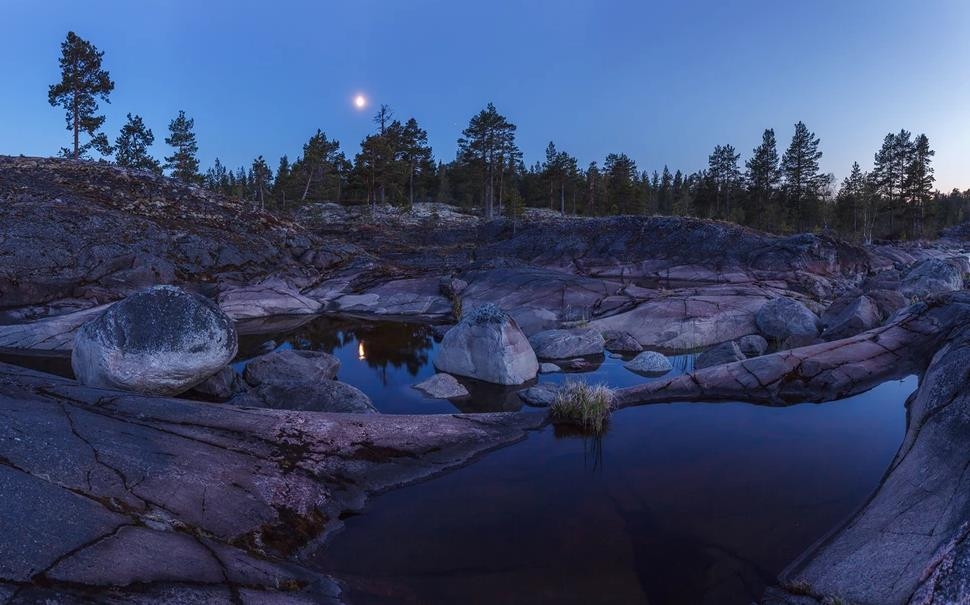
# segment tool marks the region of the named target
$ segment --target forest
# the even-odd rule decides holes
[[[262,154],[245,167],[229,168],[217,158],[211,167],[201,170],[193,119],[180,110],[169,124],[165,143],[172,151],[160,161],[148,152],[156,137],[140,116],[131,114],[113,143],[101,129],[106,117],[98,114],[98,99],[107,100],[115,85],[102,65],[103,52],[71,31],[62,45],[61,81],[49,87],[49,103],[64,108],[67,128],[73,133],[73,146],[60,149],[62,157],[88,159],[92,151],[122,167],[149,170],[250,201],[266,210],[285,212],[307,203],[330,202],[355,205],[384,203],[402,206],[433,200],[481,213],[486,219],[519,216],[525,207],[542,207],[570,216],[639,215],[677,215],[724,220],[775,233],[832,231],[852,241],[911,240],[935,237],[941,229],[967,221],[970,216],[970,190],[944,193],[934,189],[933,150],[927,136],[904,129],[888,133],[874,154],[870,171],[855,162],[842,182],[821,171],[822,141],[801,120],[793,126],[787,147],[781,154],[774,129],[764,129],[761,143],[745,157],[732,144],[715,145],[704,169],[690,172],[667,166],[646,170],[625,153],[610,153],[602,160],[584,164],[550,140],[543,160],[527,166],[515,139],[518,126],[491,103],[470,118],[454,150],[431,150],[427,133],[413,117],[398,117],[389,105],[381,105],[373,118],[374,130],[355,147],[342,145],[318,128],[301,148],[271,164]]]

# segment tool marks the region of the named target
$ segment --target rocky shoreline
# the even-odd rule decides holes
[[[688,375],[619,390],[619,406],[676,401],[749,401],[771,405],[838,399],[907,373],[920,373],[920,388],[910,399],[907,437],[876,494],[853,518],[788,567],[764,603],[949,603],[968,597],[964,571],[970,563],[966,525],[970,518],[967,379],[970,302],[963,281],[970,268],[964,242],[952,238],[924,244],[857,246],[823,235],[773,236],[725,223],[667,216],[572,219],[537,212],[520,222],[485,221],[444,206],[374,214],[316,205],[286,220],[165,178],[104,165],[32,158],[0,157],[0,349],[70,352],[81,326],[102,315],[110,304],[158,284],[174,285],[207,299],[230,319],[255,331],[328,313],[452,323],[476,310],[482,318],[467,328],[496,334],[540,359],[510,359],[492,372],[508,385],[528,381],[548,359],[579,356],[613,346],[636,352],[711,348],[704,367]],[[290,411],[219,405],[105,389],[0,363],[0,520],[0,599],[23,604],[54,596],[61,602],[340,602],[339,582],[300,565],[300,553],[339,526],[341,514],[361,508],[367,496],[452,469],[545,425],[546,413],[405,416]],[[483,362],[445,365],[453,373],[474,372]]]

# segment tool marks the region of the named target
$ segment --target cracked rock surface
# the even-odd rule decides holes
[[[483,452],[518,440],[545,421],[541,414],[509,414],[410,416],[305,413],[241,408],[88,388],[69,380],[0,364],[0,514],[0,593],[7,603],[33,603],[50,597],[61,603],[115,602],[338,603],[340,590],[335,580],[301,564],[300,553],[339,526],[341,512],[360,508],[369,494],[427,477],[464,463]]]

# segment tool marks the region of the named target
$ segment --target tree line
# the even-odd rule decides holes
[[[102,65],[103,52],[71,31],[61,47],[61,81],[49,87],[49,103],[63,108],[74,145],[60,150],[63,156],[82,159],[93,149],[121,166],[161,173],[229,195],[254,201],[262,208],[289,210],[310,202],[408,205],[425,201],[443,202],[481,211],[483,217],[518,216],[525,207],[545,207],[565,215],[679,215],[725,220],[776,233],[831,229],[852,240],[931,238],[942,227],[970,219],[970,191],[944,194],[934,190],[933,152],[927,137],[904,130],[886,135],[867,172],[856,161],[847,177],[837,186],[832,175],[820,172],[821,141],[802,121],[795,124],[788,147],[780,155],[774,129],[765,129],[761,142],[741,164],[742,155],[732,144],[715,145],[705,169],[688,173],[680,170],[644,171],[625,153],[612,153],[581,168],[578,159],[550,142],[543,160],[526,167],[516,141],[517,126],[491,103],[470,118],[457,143],[457,152],[450,162],[435,160],[426,132],[413,117],[399,121],[390,107],[382,104],[374,117],[374,131],[364,138],[352,158],[322,130],[315,131],[292,160],[284,154],[273,169],[262,155],[232,171],[218,159],[203,173],[200,169],[194,121],[182,111],[170,122],[165,142],[173,151],[160,162],[148,153],[155,137],[140,116],[129,114],[113,146],[101,130],[105,117],[98,114],[98,99],[106,102],[115,85]]]

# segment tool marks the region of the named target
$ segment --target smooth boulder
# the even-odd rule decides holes
[[[420,383],[413,385],[413,387],[430,397],[440,399],[454,399],[469,397],[469,391],[455,378],[449,374],[443,373],[438,373],[430,378]]]
[[[918,262],[908,269],[902,279],[899,290],[904,297],[909,300],[917,300],[922,299],[931,294],[954,291],[963,290],[963,271],[958,265],[960,264],[957,259],[945,260],[933,258]]]
[[[785,341],[791,337],[806,338],[812,338],[818,335],[819,318],[802,303],[787,297],[780,297],[767,302],[761,308],[756,315],[756,324],[761,333],[767,338],[777,341]]]
[[[445,334],[433,363],[439,371],[472,378],[496,384],[513,385],[521,384],[534,378],[538,371],[538,360],[527,338],[515,321],[495,305],[486,304],[464,315],[459,323]]]
[[[84,324],[76,333],[72,355],[72,366],[77,380],[83,385],[159,395],[177,395],[204,381],[227,365],[237,353],[237,335],[231,319],[214,303],[202,297],[172,286],[158,286],[131,296],[110,306],[102,315]]]
[[[738,342],[734,341],[722,343],[706,350],[699,354],[696,359],[693,367],[698,370],[710,367],[744,360],[746,357],[740,348]]]
[[[245,381],[252,386],[258,386],[265,383],[305,382],[315,382],[334,379],[340,367],[340,361],[333,355],[319,351],[285,349],[265,354],[249,361],[244,372]]]
[[[740,338],[736,341],[741,352],[746,358],[757,357],[764,355],[768,349],[768,343],[761,335],[748,335]]]
[[[601,332],[591,328],[581,328],[579,329],[559,329],[543,331],[532,336],[529,341],[538,359],[564,359],[603,354],[605,341]]]
[[[643,347],[630,333],[619,330],[606,330],[601,333],[605,341],[604,346],[605,350],[615,353],[638,353],[643,351]]]
[[[269,382],[261,384],[255,391],[256,405],[267,408],[309,411],[355,413],[378,413],[368,396],[358,389],[348,384],[333,380],[324,380],[316,382]],[[255,405],[251,398],[246,396],[246,405]]]
[[[624,363],[625,368],[636,373],[657,376],[665,374],[672,370],[672,365],[667,357],[660,353],[652,351],[644,351],[628,362]]]

